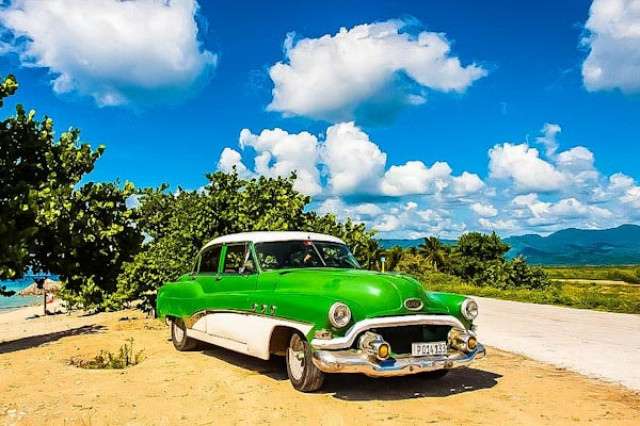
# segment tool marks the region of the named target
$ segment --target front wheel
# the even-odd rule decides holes
[[[312,360],[312,353],[310,345],[300,334],[296,333],[291,336],[289,347],[286,354],[287,371],[289,379],[295,389],[302,392],[312,392],[321,388],[324,381],[324,373],[317,368]]]
[[[187,351],[195,349],[198,345],[198,341],[187,336],[186,326],[184,322],[181,318],[173,318],[171,328],[171,338],[174,346],[177,350],[182,351]]]

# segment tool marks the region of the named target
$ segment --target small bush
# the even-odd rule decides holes
[[[130,338],[121,346],[116,354],[102,349],[93,359],[85,360],[75,357],[70,359],[70,365],[85,369],[123,369],[128,367],[137,365],[145,359],[144,348],[136,353],[134,351],[134,339]]]
[[[626,266],[548,266],[542,267],[551,279],[583,279],[624,281],[628,283],[636,284],[640,284],[640,267],[636,266]]]

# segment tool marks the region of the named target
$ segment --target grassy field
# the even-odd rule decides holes
[[[431,291],[440,291],[532,303],[555,305],[612,312],[640,314],[640,285],[612,285],[591,283],[553,282],[547,290],[508,289],[504,290],[488,286],[482,287],[468,284],[455,277],[443,274],[432,274],[421,279],[425,288]]]
[[[635,284],[640,284],[640,266],[588,266],[572,267],[569,266],[565,267],[542,267],[551,279],[580,279],[609,280],[622,281]]]

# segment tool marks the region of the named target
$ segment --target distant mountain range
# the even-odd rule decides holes
[[[632,225],[623,225],[617,228],[602,230],[584,230],[571,228],[562,230],[545,237],[535,234],[509,237],[502,240],[512,246],[506,257],[512,257],[524,256],[531,264],[550,265],[611,265],[640,264],[640,226]],[[421,244],[424,239],[414,240],[382,240],[380,244],[388,248],[399,244],[404,248]],[[456,241],[448,240],[441,240],[446,244],[452,244]]]

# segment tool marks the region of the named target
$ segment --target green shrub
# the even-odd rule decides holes
[[[70,359],[70,365],[85,369],[123,369],[128,367],[137,365],[145,359],[144,348],[136,353],[134,351],[134,339],[130,338],[121,346],[116,354],[102,349],[93,359],[85,360],[75,357]]]

